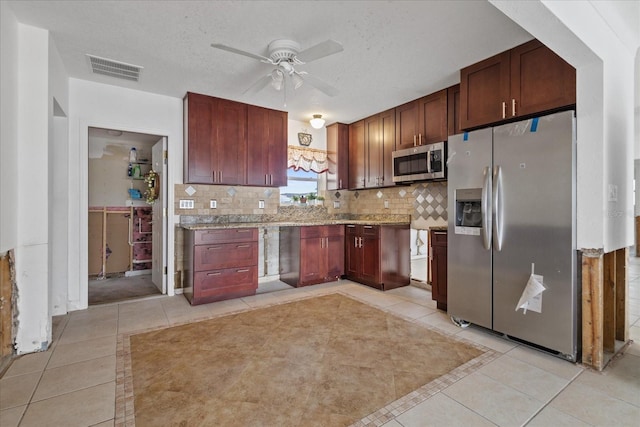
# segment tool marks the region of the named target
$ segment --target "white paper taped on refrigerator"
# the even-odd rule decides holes
[[[530,310],[538,313],[542,313],[542,294],[546,289],[543,285],[543,276],[532,273],[529,278],[524,290],[519,300],[515,310],[523,309],[523,314],[526,314],[527,310]]]

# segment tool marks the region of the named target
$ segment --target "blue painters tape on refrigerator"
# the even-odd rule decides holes
[[[532,132],[536,132],[537,130],[539,117],[538,119],[537,117],[532,119],[531,129],[529,130]]]
[[[469,136],[468,132],[464,132],[463,137],[463,141],[468,141],[468,134]]]

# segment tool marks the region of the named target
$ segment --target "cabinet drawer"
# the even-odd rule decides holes
[[[358,226],[351,224],[347,224],[349,225],[345,225],[345,233],[348,235],[353,235],[358,234]]]
[[[322,226],[303,226],[301,227],[300,228],[300,237],[303,238],[312,238],[323,237],[324,235],[324,227]]]
[[[327,237],[344,236],[345,232],[345,229],[343,225],[327,225],[329,226],[325,226],[325,237]]]
[[[237,243],[228,243],[212,245],[203,245],[194,247],[194,271],[202,271],[234,267],[245,267],[257,265],[257,258],[258,244],[254,242],[239,242]]]
[[[198,272],[194,274],[194,298],[200,298],[207,297],[216,294],[221,294],[233,292],[239,289],[253,289],[257,288],[257,266],[242,268],[233,268],[223,269],[205,272]]]
[[[446,246],[447,244],[447,231],[431,231],[431,239],[432,245],[442,245]]]
[[[246,228],[242,229],[230,229],[208,230],[198,230],[194,231],[194,244],[199,245],[213,243],[251,242],[253,241],[257,241],[258,237],[258,232],[257,228]]]
[[[362,236],[373,237],[379,237],[380,235],[380,226],[365,225],[363,226],[362,227]]]

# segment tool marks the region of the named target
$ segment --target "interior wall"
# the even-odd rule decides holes
[[[119,206],[125,206],[129,197],[128,188],[137,188],[143,195],[146,188],[143,180],[134,180],[126,174],[129,163],[129,155],[131,148],[136,147],[138,160],[148,159],[149,166],[143,165],[142,175],[151,169],[151,149],[154,143],[147,143],[122,140],[118,138],[108,139],[96,137],[89,137],[88,203],[90,207]]]
[[[48,49],[49,53],[49,75],[48,116],[49,120],[48,145],[49,177],[48,181],[49,229],[48,241],[49,297],[49,306],[50,316],[65,314],[67,310],[68,285],[67,276],[67,253],[68,249],[67,234],[68,225],[67,221],[69,196],[67,175],[68,167],[68,77],[61,57],[52,39],[49,37]]]
[[[298,132],[307,133],[312,135],[312,141],[308,148],[322,150],[326,150],[326,127],[315,129],[311,126],[309,122],[305,122],[289,119],[288,122],[288,145],[296,146],[296,147],[300,146],[298,139]]]
[[[616,10],[621,6],[616,2],[599,3],[599,10],[595,9],[592,2],[551,2],[547,1],[515,2],[493,0],[492,4],[577,68],[577,129],[578,147],[577,176],[577,248],[602,248],[607,252],[633,244],[632,223],[633,119],[633,91],[629,90],[634,84],[632,55],[620,37],[621,31],[613,32],[613,22],[607,21],[606,9]]]
[[[18,187],[17,214],[16,226],[18,235],[16,254],[16,271],[18,294],[18,321],[16,341],[18,354],[47,349],[51,338],[51,318],[49,312],[48,232],[49,204],[48,186],[49,114],[49,36],[48,31],[18,23],[18,87],[19,101],[17,105],[18,131],[18,152],[17,163],[20,173],[16,175],[14,183]]]
[[[14,184],[18,178],[18,118],[17,114],[18,98],[18,87],[16,83],[18,79],[18,22],[6,2],[0,2],[0,91],[2,95],[0,99],[0,201],[0,253],[3,253],[17,246],[17,221],[18,215],[16,207],[18,202],[18,187]]]
[[[69,261],[71,265],[69,271],[69,310],[82,309],[87,307],[87,283],[88,271],[87,267],[88,221],[88,127],[96,127],[167,136],[168,145],[167,188],[173,188],[175,183],[182,182],[183,116],[181,99],[71,78],[69,85],[70,112],[69,117],[70,130],[69,141],[70,159],[69,180],[72,184],[70,192],[73,195],[69,212],[69,224],[78,224],[69,228]],[[169,208],[167,213],[168,227],[166,238],[168,255],[167,260],[168,271],[174,271],[174,225],[177,218]],[[168,295],[174,295],[173,275],[169,275],[167,279]],[[174,193],[170,190],[167,194],[167,206],[174,206]]]

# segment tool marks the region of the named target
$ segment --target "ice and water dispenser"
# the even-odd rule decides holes
[[[455,190],[455,199],[456,203],[455,208],[455,234],[480,235],[480,231],[482,227],[482,207],[481,203],[482,195],[482,188],[475,188],[471,189],[459,189]]]

